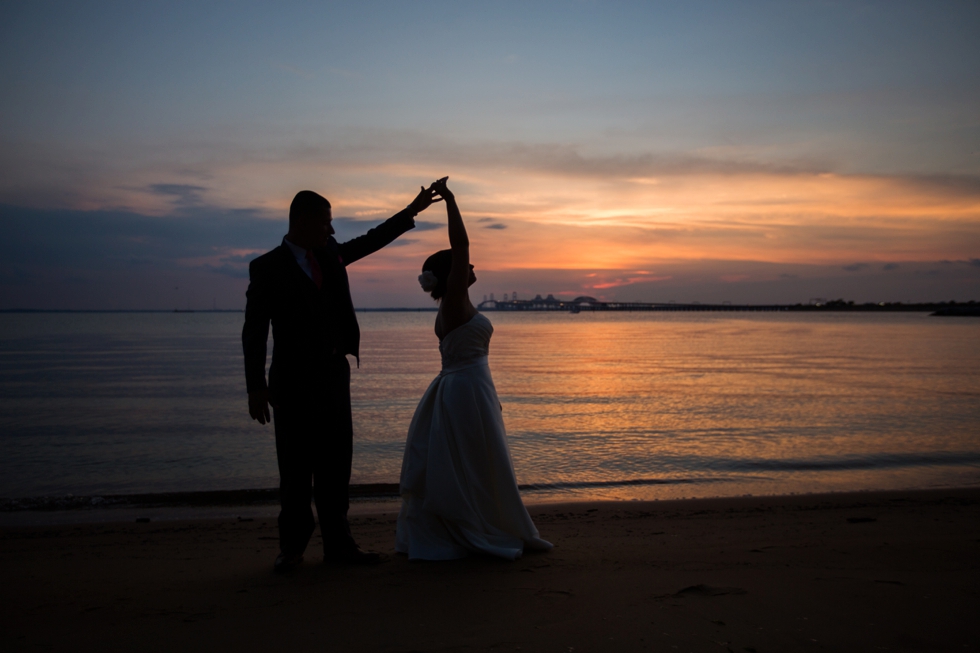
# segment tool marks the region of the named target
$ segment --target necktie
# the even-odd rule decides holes
[[[322,288],[322,272],[319,263],[313,254],[312,250],[306,250],[306,258],[309,263],[311,271],[311,277],[318,288]]]

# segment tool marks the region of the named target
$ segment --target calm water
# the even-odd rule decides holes
[[[490,358],[520,483],[538,485],[531,498],[654,498],[968,485],[980,484],[980,320],[931,318],[922,314],[606,314],[490,313],[495,329]],[[151,314],[6,314],[0,314],[0,496],[75,495],[273,487],[278,484],[273,431],[247,418],[240,339],[241,313]],[[354,482],[397,482],[404,437],[416,403],[440,367],[432,313],[361,313],[362,364],[353,374],[355,433]]]

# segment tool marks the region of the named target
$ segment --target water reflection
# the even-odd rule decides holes
[[[576,492],[653,497],[675,495],[664,483],[714,485],[708,492],[740,493],[775,488],[780,492],[928,484],[955,477],[959,483],[977,481],[980,378],[975,371],[980,353],[978,323],[940,324],[924,315],[646,314],[501,314],[491,314],[496,329],[491,348],[491,367],[502,403],[519,481],[549,492]],[[383,316],[365,329],[379,377],[384,376],[388,351],[397,349],[400,366],[419,354],[411,369],[438,370],[438,358],[428,316],[421,315],[408,352],[380,336],[389,328]],[[387,423],[361,429],[365,439],[388,443],[391,430],[403,429],[431,376],[401,377],[408,386],[388,390],[400,399],[411,384],[410,401],[399,400]],[[380,480],[397,476],[397,467],[378,464],[386,457],[364,457],[354,462],[363,477]],[[356,387],[358,400],[369,406],[378,385]]]
[[[491,368],[502,403],[518,477],[533,501],[560,498],[655,498],[971,484],[980,480],[980,320],[940,320],[922,315],[794,314],[500,314],[492,314]],[[0,496],[177,491],[273,487],[278,483],[272,429],[259,427],[247,417],[240,345],[241,314],[0,314],[0,393],[7,407],[0,417]],[[362,366],[353,373],[355,429],[354,482],[397,482],[406,428],[420,396],[440,368],[432,313],[362,313]]]

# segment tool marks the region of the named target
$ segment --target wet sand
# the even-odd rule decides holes
[[[271,573],[278,545],[274,520],[269,518],[7,527],[0,530],[3,608],[0,622],[2,650],[271,651],[542,651],[582,653],[588,651],[964,651],[980,649],[980,631],[973,622],[980,611],[980,489],[649,502],[553,504],[530,508],[541,533],[557,547],[512,563],[478,557],[446,563],[412,563],[393,553],[394,514],[360,515],[351,524],[363,548],[388,552],[392,561],[369,569],[323,566],[316,535],[303,565],[286,576]]]

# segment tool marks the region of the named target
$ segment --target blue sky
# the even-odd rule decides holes
[[[484,272],[474,292],[569,293],[655,301],[805,301],[814,296],[842,296],[861,301],[980,299],[980,5],[974,2],[864,2],[420,3],[4,3],[0,11],[0,218],[9,236],[0,250],[0,308],[158,308],[244,305],[246,260],[278,244],[291,195],[306,187],[330,197],[344,234],[354,235],[406,205],[419,185],[448,173],[474,235],[474,260]],[[442,228],[411,231],[403,242],[351,268],[359,306],[424,305],[427,300],[414,285],[415,270],[429,252],[446,245]],[[434,228],[445,219],[436,206],[422,217]],[[176,287],[196,289],[177,298]]]

